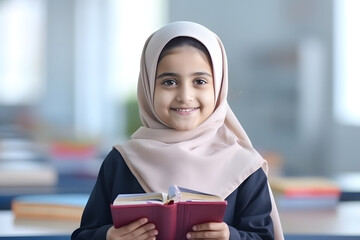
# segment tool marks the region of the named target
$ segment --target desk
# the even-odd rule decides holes
[[[54,220],[48,221],[38,220],[16,219],[10,210],[2,210],[0,213],[0,237],[11,237],[34,236],[62,236],[66,235],[68,236],[78,227],[80,223],[75,221],[58,221]]]
[[[291,210],[283,211],[279,210],[284,232],[287,240],[351,240],[360,239],[360,202],[341,202],[338,208],[333,210],[323,210],[299,211]],[[78,227],[79,223],[75,222],[47,221],[16,220],[10,211],[0,211],[0,240],[4,237],[14,237],[10,240],[50,239],[59,240],[68,239],[74,229]]]
[[[335,209],[323,210],[283,210],[279,209],[279,212],[284,232],[285,234],[303,234],[326,235],[357,236],[360,240],[360,202],[340,202],[339,206]]]
[[[68,175],[60,175],[57,185],[53,186],[45,187],[4,187],[0,188],[0,210],[11,210],[11,202],[13,198],[20,195],[45,194],[50,194],[73,193],[90,193],[95,183],[96,179],[95,177],[84,177]]]

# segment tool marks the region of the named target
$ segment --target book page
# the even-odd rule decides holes
[[[162,201],[158,200],[139,200],[135,201],[118,201],[116,202],[114,201],[113,205],[119,206],[120,205],[136,205],[153,204],[157,204],[162,205],[166,204]]]
[[[138,194],[119,194],[112,204],[116,205],[120,205],[135,204],[142,204],[152,202],[158,202],[162,204],[164,204],[167,200],[167,194],[163,193],[142,193]]]
[[[179,189],[181,192],[180,201],[223,201],[223,199],[222,198],[218,196],[200,192],[189,189],[179,187]]]

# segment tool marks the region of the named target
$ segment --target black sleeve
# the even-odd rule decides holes
[[[106,234],[108,230],[113,224],[110,209],[110,205],[115,198],[120,193],[134,193],[145,192],[139,184],[126,165],[121,155],[118,151],[113,149],[105,159],[100,169],[97,180],[83,213],[80,227],[74,231],[71,237],[72,240],[80,240],[84,239],[91,240],[106,239]],[[246,180],[240,186],[235,192],[228,197],[227,220],[223,220],[229,225],[231,240],[240,239],[273,239],[273,228],[270,216],[271,208],[271,204],[267,182],[267,179],[263,171],[259,169]]]
[[[82,217],[80,227],[74,231],[71,237],[72,240],[95,240],[106,239],[106,234],[109,228],[113,225],[112,220],[110,205],[119,193],[123,193],[144,192],[126,165],[121,155],[117,150],[113,149],[107,156],[103,162],[99,172],[97,180],[85,208]]]
[[[274,234],[273,223],[270,215],[272,208],[269,192],[267,178],[262,169],[259,169],[244,181],[237,190],[233,215],[233,220],[231,224],[229,224],[230,234],[230,240],[240,239],[245,240],[256,239],[267,240],[274,239]]]

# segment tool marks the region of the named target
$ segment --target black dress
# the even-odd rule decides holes
[[[110,209],[110,205],[119,193],[143,193],[144,191],[134,176],[129,169],[120,153],[115,149],[112,150],[105,159],[101,167],[96,183],[85,208],[82,218],[80,227],[73,232],[71,239],[76,240],[84,239],[89,240],[94,239],[105,240],[107,231],[113,224]],[[266,176],[261,167],[249,177],[231,194],[226,199],[228,203],[224,218],[224,222],[228,224],[230,231],[230,240],[241,239],[274,239],[273,223],[270,215],[272,208]]]

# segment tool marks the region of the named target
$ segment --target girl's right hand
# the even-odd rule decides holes
[[[149,219],[143,218],[140,219],[127,225],[117,228],[116,229],[113,225],[107,232],[106,239],[109,240],[126,240],[130,239],[143,240],[155,240],[158,233],[159,232],[155,229],[155,225],[152,223],[147,223]]]

